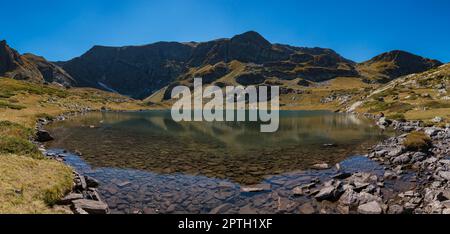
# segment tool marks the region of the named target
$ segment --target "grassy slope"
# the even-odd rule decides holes
[[[365,100],[365,102],[356,110],[359,112],[377,113],[382,112],[391,117],[397,119],[418,120],[422,120],[430,123],[432,119],[437,116],[444,118],[444,122],[450,122],[450,106],[449,93],[441,93],[444,89],[439,86],[450,87],[450,64],[445,64],[438,68],[433,69],[423,73],[418,74],[414,74],[397,79],[378,89],[371,93]]]
[[[378,85],[370,85],[362,82],[360,78],[352,77],[339,77],[328,81],[317,83],[311,82],[311,86],[307,87],[298,84],[300,80],[299,78],[291,80],[269,79],[268,81],[276,82],[280,88],[292,89],[296,91],[288,94],[280,94],[280,101],[281,109],[288,110],[338,110],[346,107],[346,103],[342,103],[338,100],[326,103],[321,103],[321,99],[328,97],[333,93],[340,94],[352,94],[352,100],[357,100],[363,96],[366,93],[367,89],[371,90],[376,88]],[[246,65],[238,61],[233,61],[228,64],[228,66],[231,72],[215,81],[214,83],[224,83],[228,85],[238,86],[239,85],[236,81],[235,78],[246,71]],[[163,101],[163,95],[166,89],[165,87],[148,98],[143,101],[146,102],[156,103],[162,107],[170,107],[174,100]],[[213,66],[207,65],[196,69],[192,69],[189,74],[194,74],[201,73],[211,68]],[[187,84],[186,80],[181,80],[180,84]]]
[[[72,170],[61,163],[52,160],[44,159],[35,145],[29,142],[30,137],[34,134],[34,127],[38,117],[52,117],[63,113],[82,110],[87,107],[95,110],[104,107],[115,110],[135,110],[147,108],[139,102],[118,95],[92,89],[72,89],[66,90],[58,87],[36,84],[4,78],[0,78],[0,213],[59,213],[64,211],[50,206],[72,187]]]
[[[273,79],[280,87],[293,89],[297,92],[280,95],[280,99],[281,109],[290,110],[338,110],[345,111],[354,103],[358,101],[364,101],[356,110],[356,112],[363,113],[372,113],[377,114],[382,112],[394,119],[421,120],[429,123],[432,119],[437,116],[444,118],[444,122],[449,122],[450,118],[450,101],[445,99],[449,94],[445,94],[439,93],[437,86],[441,84],[446,87],[450,87],[450,63],[423,73],[411,75],[399,78],[385,85],[373,84],[368,84],[361,81],[361,78],[351,77],[340,77],[325,82],[315,83],[313,81],[309,87],[305,87],[298,84],[300,79],[288,80]],[[238,85],[234,79],[245,70],[245,64],[234,61],[229,64],[232,72],[216,81],[232,85]],[[160,104],[161,106],[170,107],[174,100],[162,101],[162,95],[166,89],[162,89],[160,92],[145,100]],[[352,97],[348,100],[344,101],[338,99],[327,102],[322,102],[323,99],[328,97],[333,94],[338,97],[348,95]],[[199,70],[211,68],[205,66]],[[376,68],[366,69],[371,70],[377,70]],[[199,71],[190,71],[193,73]]]

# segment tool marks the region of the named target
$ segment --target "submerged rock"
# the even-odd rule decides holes
[[[322,164],[313,164],[315,165],[311,166],[311,169],[320,170],[324,170],[329,169],[331,168],[329,164],[325,163],[320,163]]]
[[[254,185],[243,187],[241,188],[241,192],[258,192],[271,190],[271,185],[269,184],[260,184],[258,185]]]
[[[94,187],[94,188],[99,186],[99,182],[95,179],[89,176],[85,176],[85,180],[88,187]]]

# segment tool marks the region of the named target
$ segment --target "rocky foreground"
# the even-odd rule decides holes
[[[406,133],[388,139],[373,147],[366,156],[371,159],[378,162],[386,168],[382,177],[369,173],[357,173],[351,174],[343,172],[336,174],[333,179],[319,185],[311,184],[298,187],[293,190],[293,194],[312,196],[318,201],[325,200],[335,202],[340,213],[378,214],[386,213],[393,214],[411,213],[416,214],[450,214],[450,128],[426,127],[421,127],[422,122],[409,122],[389,121],[384,118],[380,118],[377,124],[383,127],[392,127],[397,130]],[[405,142],[410,132],[423,133],[430,139],[430,143],[426,148],[412,149]],[[386,182],[393,184],[402,179],[414,184],[414,189],[397,193],[390,193],[384,188]]]

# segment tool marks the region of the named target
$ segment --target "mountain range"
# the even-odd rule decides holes
[[[139,46],[110,47],[106,46],[95,46],[81,56],[68,61],[50,62],[43,58],[32,54],[21,54],[9,47],[5,40],[0,42],[0,76],[36,82],[54,83],[67,87],[89,87],[106,90],[139,99],[144,99],[164,89],[167,91],[176,84],[192,85],[192,77],[202,77],[204,82],[220,85],[232,84],[251,85],[276,84],[280,82],[294,81],[299,85],[304,86],[341,77],[356,77],[367,83],[385,83],[404,75],[422,72],[443,65],[440,61],[421,57],[404,51],[397,50],[381,54],[365,62],[357,63],[343,57],[331,49],[299,47],[281,44],[273,44],[256,32],[251,31],[229,38],[204,42],[160,42]]]

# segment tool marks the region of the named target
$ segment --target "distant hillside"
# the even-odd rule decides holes
[[[357,66],[359,72],[361,76],[366,78],[368,81],[385,83],[401,76],[425,71],[442,65],[441,61],[421,57],[407,52],[398,50],[394,50],[386,53],[381,54],[367,61],[362,63]]]
[[[425,58],[402,51],[393,51],[381,54],[368,61],[358,64],[341,56],[331,49],[298,47],[280,44],[273,44],[256,32],[250,31],[230,38],[220,39],[204,42],[159,42],[146,45],[117,47],[95,46],[81,56],[68,61],[50,63],[41,57],[30,54],[21,55],[7,45],[5,41],[0,42],[0,75],[20,80],[27,80],[38,82],[58,83],[67,86],[90,87],[121,94],[140,99],[157,96],[157,101],[169,100],[171,88],[179,84],[191,86],[194,77],[202,77],[204,83],[220,85],[279,85],[283,87],[282,94],[303,92],[302,88],[339,78],[355,78],[371,84],[385,83],[402,76],[426,71],[441,65],[439,61]]]
[[[188,43],[162,42],[141,46],[113,47],[106,47],[96,46],[78,58],[62,63],[63,68],[81,85],[111,90],[137,98],[144,98],[175,81],[188,79],[198,75],[204,76],[205,80],[210,83],[231,73],[233,69],[230,64],[234,61],[241,63],[244,68],[234,77],[238,82],[245,85],[262,83],[271,77],[283,80],[291,80],[300,77],[313,81],[322,81],[341,76],[357,76],[358,74],[355,68],[355,63],[342,57],[330,49],[296,47],[278,44],[272,44],[255,32],[251,31],[235,36],[230,39],[221,39],[200,43],[192,42]]]
[[[76,84],[72,77],[61,68],[41,57],[31,54],[20,55],[17,51],[9,47],[6,41],[0,41],[0,76],[12,78],[18,80],[24,80],[42,83],[45,82],[51,83],[53,82],[67,86],[70,86]]]

